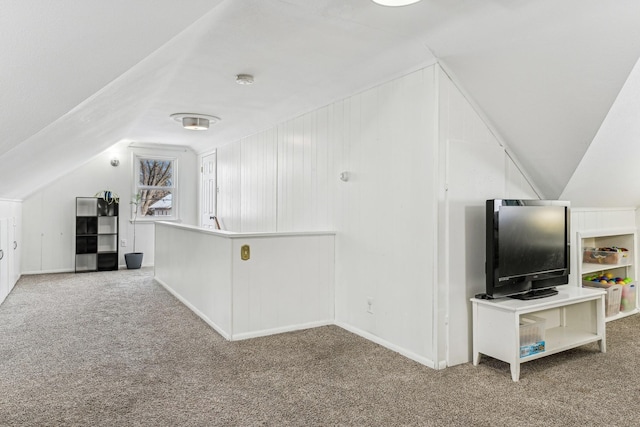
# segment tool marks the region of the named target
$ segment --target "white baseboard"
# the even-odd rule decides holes
[[[195,307],[174,291],[165,283],[160,279],[154,276],[154,279],[186,306],[227,340],[236,341],[288,332],[330,325],[335,325],[391,350],[432,369],[436,369],[436,363],[432,360],[391,343],[381,338],[360,329],[344,323],[329,320],[312,322],[296,325],[289,325],[285,327],[274,328],[250,332],[235,334],[229,334],[217,325]],[[440,363],[437,369],[443,369]]]
[[[164,282],[160,279],[154,275],[154,280],[162,286],[182,303],[191,310],[210,326],[218,333],[227,340],[231,340],[230,334],[226,332],[200,311],[172,289]]]
[[[290,332],[307,329],[324,326],[335,324],[330,320],[326,320],[324,321],[318,321],[301,324],[293,325],[289,325],[282,327],[261,330],[257,331],[234,334],[232,336],[232,340],[236,341],[253,338],[260,337],[282,333]]]
[[[68,273],[74,273],[76,269],[56,269],[52,270],[46,270],[30,271],[22,272],[21,275],[36,275],[47,274]]]
[[[335,322],[335,325],[375,343],[400,354],[408,358],[435,370],[436,368],[436,363],[432,360],[396,345],[389,342],[379,337],[355,327],[341,322]]]

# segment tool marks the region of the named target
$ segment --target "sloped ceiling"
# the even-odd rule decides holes
[[[587,152],[573,174],[560,197],[561,199],[570,200],[572,207],[640,207],[640,194],[637,183],[640,183],[640,169],[638,165],[640,157],[640,60],[633,69],[623,88],[603,122]]]
[[[426,0],[400,8],[381,7],[368,0],[180,0],[66,0],[58,3],[41,0],[0,0],[0,54],[3,59],[0,69],[0,198],[22,198],[121,140],[186,145],[198,152],[205,152],[393,78],[439,61],[470,99],[544,197],[558,197],[584,155],[640,53],[640,3],[635,1],[558,0]],[[223,120],[206,132],[185,131],[168,117],[180,111],[216,115]],[[253,73],[256,84],[241,87],[233,82],[237,73]]]

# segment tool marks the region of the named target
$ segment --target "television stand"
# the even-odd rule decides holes
[[[519,294],[510,296],[510,298],[518,299],[523,300],[529,300],[543,298],[553,296],[558,294],[557,288],[547,288],[545,289],[532,290],[523,294]]]
[[[531,300],[520,300],[509,298],[490,299],[472,298],[473,340],[473,364],[478,366],[481,354],[509,363],[513,381],[519,381],[520,364],[586,344],[597,342],[602,353],[606,352],[605,307],[605,291],[601,289],[592,289],[573,286],[563,286],[556,296]],[[545,320],[543,339],[545,343],[543,351],[521,357],[520,334],[521,317],[528,315],[535,316]]]

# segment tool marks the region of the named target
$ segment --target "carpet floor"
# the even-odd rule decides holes
[[[477,368],[469,363],[435,371],[333,325],[232,343],[225,340],[153,280],[151,269],[82,274],[53,274],[22,277],[0,308],[0,426],[597,426],[640,426],[640,316],[636,315],[607,323],[608,353],[599,353],[596,343],[523,364],[520,382],[512,383],[508,364],[484,356]]]

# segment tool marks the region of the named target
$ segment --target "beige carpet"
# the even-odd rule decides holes
[[[334,326],[237,342],[227,342],[151,279],[151,269],[98,273],[24,276],[0,308],[0,426],[320,426],[343,425],[378,426],[621,426],[640,425],[640,316],[633,316],[607,324],[608,354],[600,354],[595,344],[523,364],[520,383],[512,383],[508,364],[484,357],[480,367],[465,364],[437,372]]]

